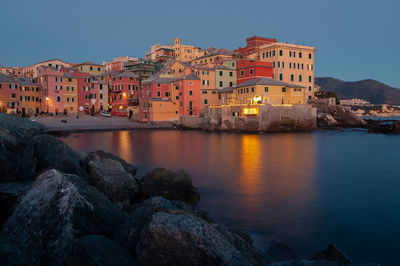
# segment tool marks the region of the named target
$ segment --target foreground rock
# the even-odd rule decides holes
[[[31,254],[30,254],[28,249],[20,246],[18,243],[9,236],[5,234],[1,233],[0,234],[0,265],[32,265],[33,261],[31,259]]]
[[[213,226],[196,216],[191,214],[179,214],[177,215],[161,212],[153,214],[150,221],[143,230],[141,234],[141,238],[136,251],[139,263],[146,265],[190,265],[194,263],[198,265],[262,265],[269,261],[265,258],[252,256],[252,254],[242,252],[236,248],[228,238]]]
[[[394,120],[374,120],[368,119],[370,120],[365,120],[367,121],[367,125],[365,126],[368,130],[370,133],[374,133],[393,134],[400,134],[400,121]]]
[[[13,182],[33,180],[36,175],[36,162],[34,141],[34,137],[30,132],[16,126],[13,126],[13,123],[9,124],[5,122],[4,115],[0,113],[1,120],[0,127],[0,182]]]
[[[70,252],[75,239],[87,234],[98,234],[106,236],[112,236],[116,227],[127,219],[127,215],[121,211],[96,189],[88,185],[77,176],[65,174],[56,170],[49,170],[38,177],[32,187],[18,202],[12,215],[4,226],[4,232],[13,237],[20,245],[25,246],[32,250],[35,263],[58,264],[64,263],[65,255]]]
[[[162,168],[156,168],[144,176],[140,181],[140,190],[142,197],[147,198],[153,196],[160,196],[172,200],[176,200],[184,202],[189,204],[193,206],[197,204],[200,199],[199,191],[193,186],[192,181],[190,175],[186,172],[182,170],[175,172]]]
[[[272,241],[267,251],[269,256],[272,260],[279,261],[291,260],[300,258],[293,249],[289,246],[279,241]]]
[[[94,265],[101,266],[99,265],[110,266],[114,265],[117,266],[130,266],[139,265],[135,259],[122,247],[115,242],[100,235],[87,235],[77,240],[74,247],[72,252],[68,259],[68,265]]]
[[[127,163],[123,160],[111,154],[101,151],[97,151],[89,154],[85,160],[85,164],[89,175],[89,182],[102,192],[113,202],[117,204],[121,207],[128,206],[135,197],[139,189],[135,178],[137,168]]]
[[[15,204],[19,197],[20,197],[29,189],[33,182],[29,182],[11,183],[0,183],[0,231],[2,228],[4,223],[12,214]]]
[[[337,262],[341,264],[352,264],[352,261],[342,252],[334,245],[331,245],[326,249],[318,252],[313,255],[309,260],[323,260]]]
[[[62,141],[52,136],[48,135],[39,135],[35,137],[35,151],[37,159],[37,171],[39,172],[46,169],[53,168],[57,169],[65,173],[78,175],[83,177],[86,176],[86,172],[82,168],[80,165],[80,158],[78,154]]]
[[[336,105],[314,105],[317,109],[317,123],[318,127],[351,127],[362,126],[367,125],[365,121],[357,116],[354,112],[352,112],[350,108],[346,108],[342,106]]]

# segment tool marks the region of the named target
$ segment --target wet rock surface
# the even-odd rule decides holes
[[[321,105],[315,104],[317,105],[313,105],[317,108],[317,126],[320,127],[357,127],[357,126],[361,127],[367,124],[362,118],[360,118],[353,112],[348,108],[342,106],[336,105]]]
[[[113,202],[121,207],[129,206],[130,201],[134,199],[139,189],[135,177],[137,169],[134,166],[127,163],[123,160],[111,154],[100,151],[90,153],[86,158],[85,161],[86,168],[89,174],[89,183],[93,185],[102,192]]]
[[[162,168],[156,168],[151,171],[144,176],[140,181],[140,192],[143,197],[147,198],[151,196],[160,196],[172,200],[178,200],[189,204],[193,206],[197,204],[200,199],[199,191],[192,185],[192,181],[190,175],[186,171],[180,170],[175,172]]]
[[[28,182],[5,183],[0,183],[0,231],[2,228],[4,223],[12,213],[17,200],[29,189],[33,182],[28,181]]]
[[[139,265],[135,259],[131,256],[129,252],[119,245],[114,241],[100,235],[89,235],[81,237],[77,240],[71,253],[67,260],[67,264],[72,265],[90,265],[105,266],[109,265],[122,266],[130,266]]]
[[[73,243],[76,238],[87,234],[99,234],[108,236],[112,235],[116,226],[127,219],[127,215],[121,211],[114,205],[101,193],[93,187],[87,185],[78,176],[66,174],[55,170],[49,170],[38,177],[32,187],[20,199],[15,207],[13,214],[7,221],[4,227],[4,232],[10,235],[22,245],[31,248],[38,263],[60,264],[64,262],[64,254],[69,253]]]

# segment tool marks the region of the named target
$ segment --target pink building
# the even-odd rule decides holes
[[[2,74],[0,72],[0,111],[2,112],[15,113],[20,110],[19,102],[20,96],[20,86],[17,82],[16,79],[8,75]]]
[[[140,85],[139,77],[135,74],[131,72],[124,71],[116,74],[112,76],[111,81],[111,85],[109,91],[109,110],[111,107],[111,112],[113,115],[124,116],[128,115],[127,103],[130,98],[137,97],[139,93]]]
[[[90,78],[90,74],[82,72],[80,72],[72,68],[62,68],[65,72],[70,74],[72,76],[77,78],[77,82],[78,102],[78,112],[81,113],[89,113],[91,108],[95,103],[94,100],[92,103],[92,94],[96,94],[95,89],[91,87]]]
[[[190,76],[185,76],[178,79],[174,81],[174,89],[179,91],[179,99],[173,99],[179,101],[179,115],[200,115],[202,110],[200,84],[200,80],[197,76],[193,75],[188,75]]]
[[[60,69],[54,67],[42,66],[38,68],[37,76],[38,75],[37,82],[42,85],[41,99],[42,97],[41,108],[44,112],[53,114],[58,115],[64,112],[64,103],[63,84],[63,80],[64,72]]]

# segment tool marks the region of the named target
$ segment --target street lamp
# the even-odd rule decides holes
[[[47,113],[48,115],[49,112],[49,97],[46,97]]]

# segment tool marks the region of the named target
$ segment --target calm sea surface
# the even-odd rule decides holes
[[[364,131],[319,131],[312,133],[294,133],[255,135],[250,134],[206,133],[194,131],[166,131],[137,130],[133,131],[80,133],[60,138],[77,151],[92,151],[101,149],[112,153],[139,167],[139,176],[154,167],[160,166],[174,170],[185,169],[192,175],[193,183],[200,189],[201,199],[198,207],[207,211],[218,221],[229,227],[250,233],[257,247],[265,250],[272,239],[280,240],[290,245],[304,257],[309,257],[314,251],[326,248],[330,243],[334,243],[355,261],[378,262],[399,266],[400,236],[400,136],[369,134]]]

